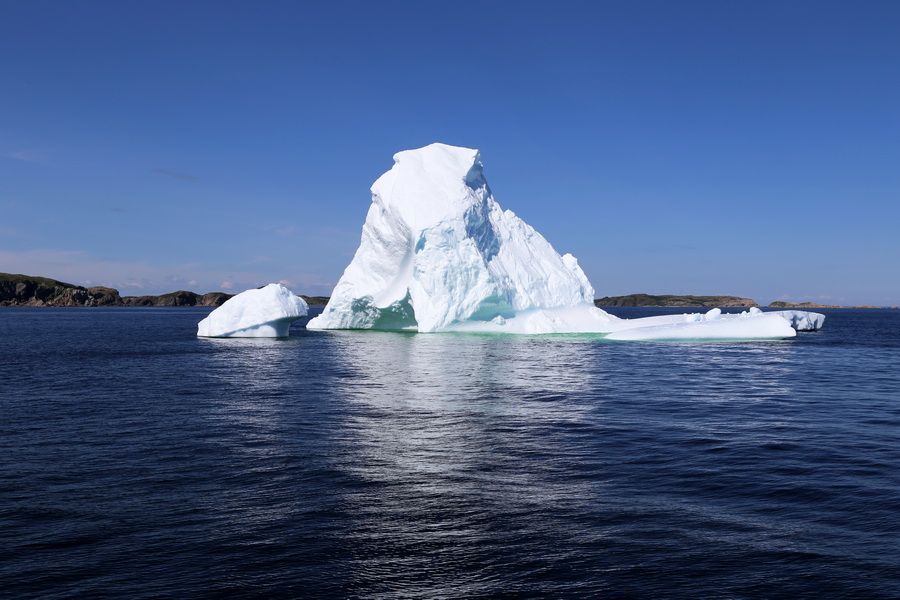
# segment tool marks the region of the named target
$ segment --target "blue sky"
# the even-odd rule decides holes
[[[0,271],[42,274],[78,283],[111,284],[127,294],[245,288],[284,279],[299,293],[328,293],[356,248],[372,181],[390,166],[392,153],[436,141],[480,148],[487,177],[498,200],[542,232],[559,251],[576,254],[598,293],[731,293],[766,301],[778,298],[900,305],[900,2],[462,2],[5,2],[0,9]]]

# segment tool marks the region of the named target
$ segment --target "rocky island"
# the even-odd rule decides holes
[[[740,307],[747,308],[759,305],[754,299],[725,295],[711,296],[679,295],[655,295],[639,293],[621,296],[608,296],[594,300],[597,307],[703,307],[707,308],[724,307]]]
[[[808,301],[800,302],[793,302],[778,300],[770,303],[768,307],[775,308],[804,309],[811,308],[842,308],[842,306],[836,305],[822,304]]]
[[[123,296],[114,288],[100,286],[92,287],[84,287],[44,277],[4,273],[0,273],[0,306],[49,307],[99,307],[103,306],[146,307],[219,307],[233,295],[222,292],[211,292],[203,294],[182,290],[159,295]],[[328,297],[300,295],[309,305],[322,305],[327,303]]]
[[[863,309],[898,308],[895,306],[859,305],[840,305],[822,304],[809,301],[797,302],[792,302],[779,300],[769,303],[769,308],[796,309],[838,309],[842,308],[849,309]]]

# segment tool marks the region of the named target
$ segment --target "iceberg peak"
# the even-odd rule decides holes
[[[394,166],[375,181],[371,188],[373,203],[381,205],[387,210],[402,212],[407,225],[412,229],[420,230],[460,215],[481,199],[480,190],[486,187],[479,150],[434,143],[419,149],[402,151],[393,156]]]

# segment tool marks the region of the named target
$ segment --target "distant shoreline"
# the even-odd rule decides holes
[[[745,308],[762,306],[753,299],[744,297],[723,295],[707,296],[685,295],[655,295],[639,293],[620,296],[608,296],[594,300],[595,305],[601,308],[641,307],[648,308]],[[793,309],[896,309],[896,306],[875,306],[871,305],[853,306],[823,305],[811,302],[790,302],[779,300],[763,306],[767,308]]]
[[[121,296],[118,290],[105,286],[88,287],[80,286],[49,278],[17,274],[0,273],[0,307],[46,307],[51,308],[86,307],[218,307],[234,295],[223,292],[210,292],[202,294],[190,291],[181,290],[159,295]],[[328,302],[328,297],[299,295],[310,305],[324,305]]]
[[[105,286],[84,287],[45,277],[18,274],[0,273],[0,307],[206,307],[217,308],[234,295],[224,292],[199,293],[183,290],[157,295],[121,296],[118,290]],[[656,308],[747,308],[760,306],[754,299],[736,296],[656,295],[639,293],[621,296],[609,296],[596,299],[593,304],[601,308],[623,308],[633,307]],[[791,309],[897,309],[897,306],[841,306],[801,302],[773,301],[767,308]],[[310,306],[325,306],[330,297],[300,295]]]

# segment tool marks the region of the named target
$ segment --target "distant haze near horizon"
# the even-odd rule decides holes
[[[540,231],[560,251],[575,254],[600,296],[638,293],[747,296],[763,303],[778,299],[836,304],[900,305],[898,225],[900,216],[900,2],[763,2],[741,5],[712,2],[566,3],[459,3],[425,6],[407,2],[263,3],[5,3],[0,21],[0,67],[5,85],[0,98],[0,271],[45,276],[83,285],[110,285],[131,296],[180,290],[233,292],[280,280],[298,293],[327,295],[354,253],[368,206],[370,184],[391,166],[393,153],[437,141],[481,149],[487,179],[498,201]]]

